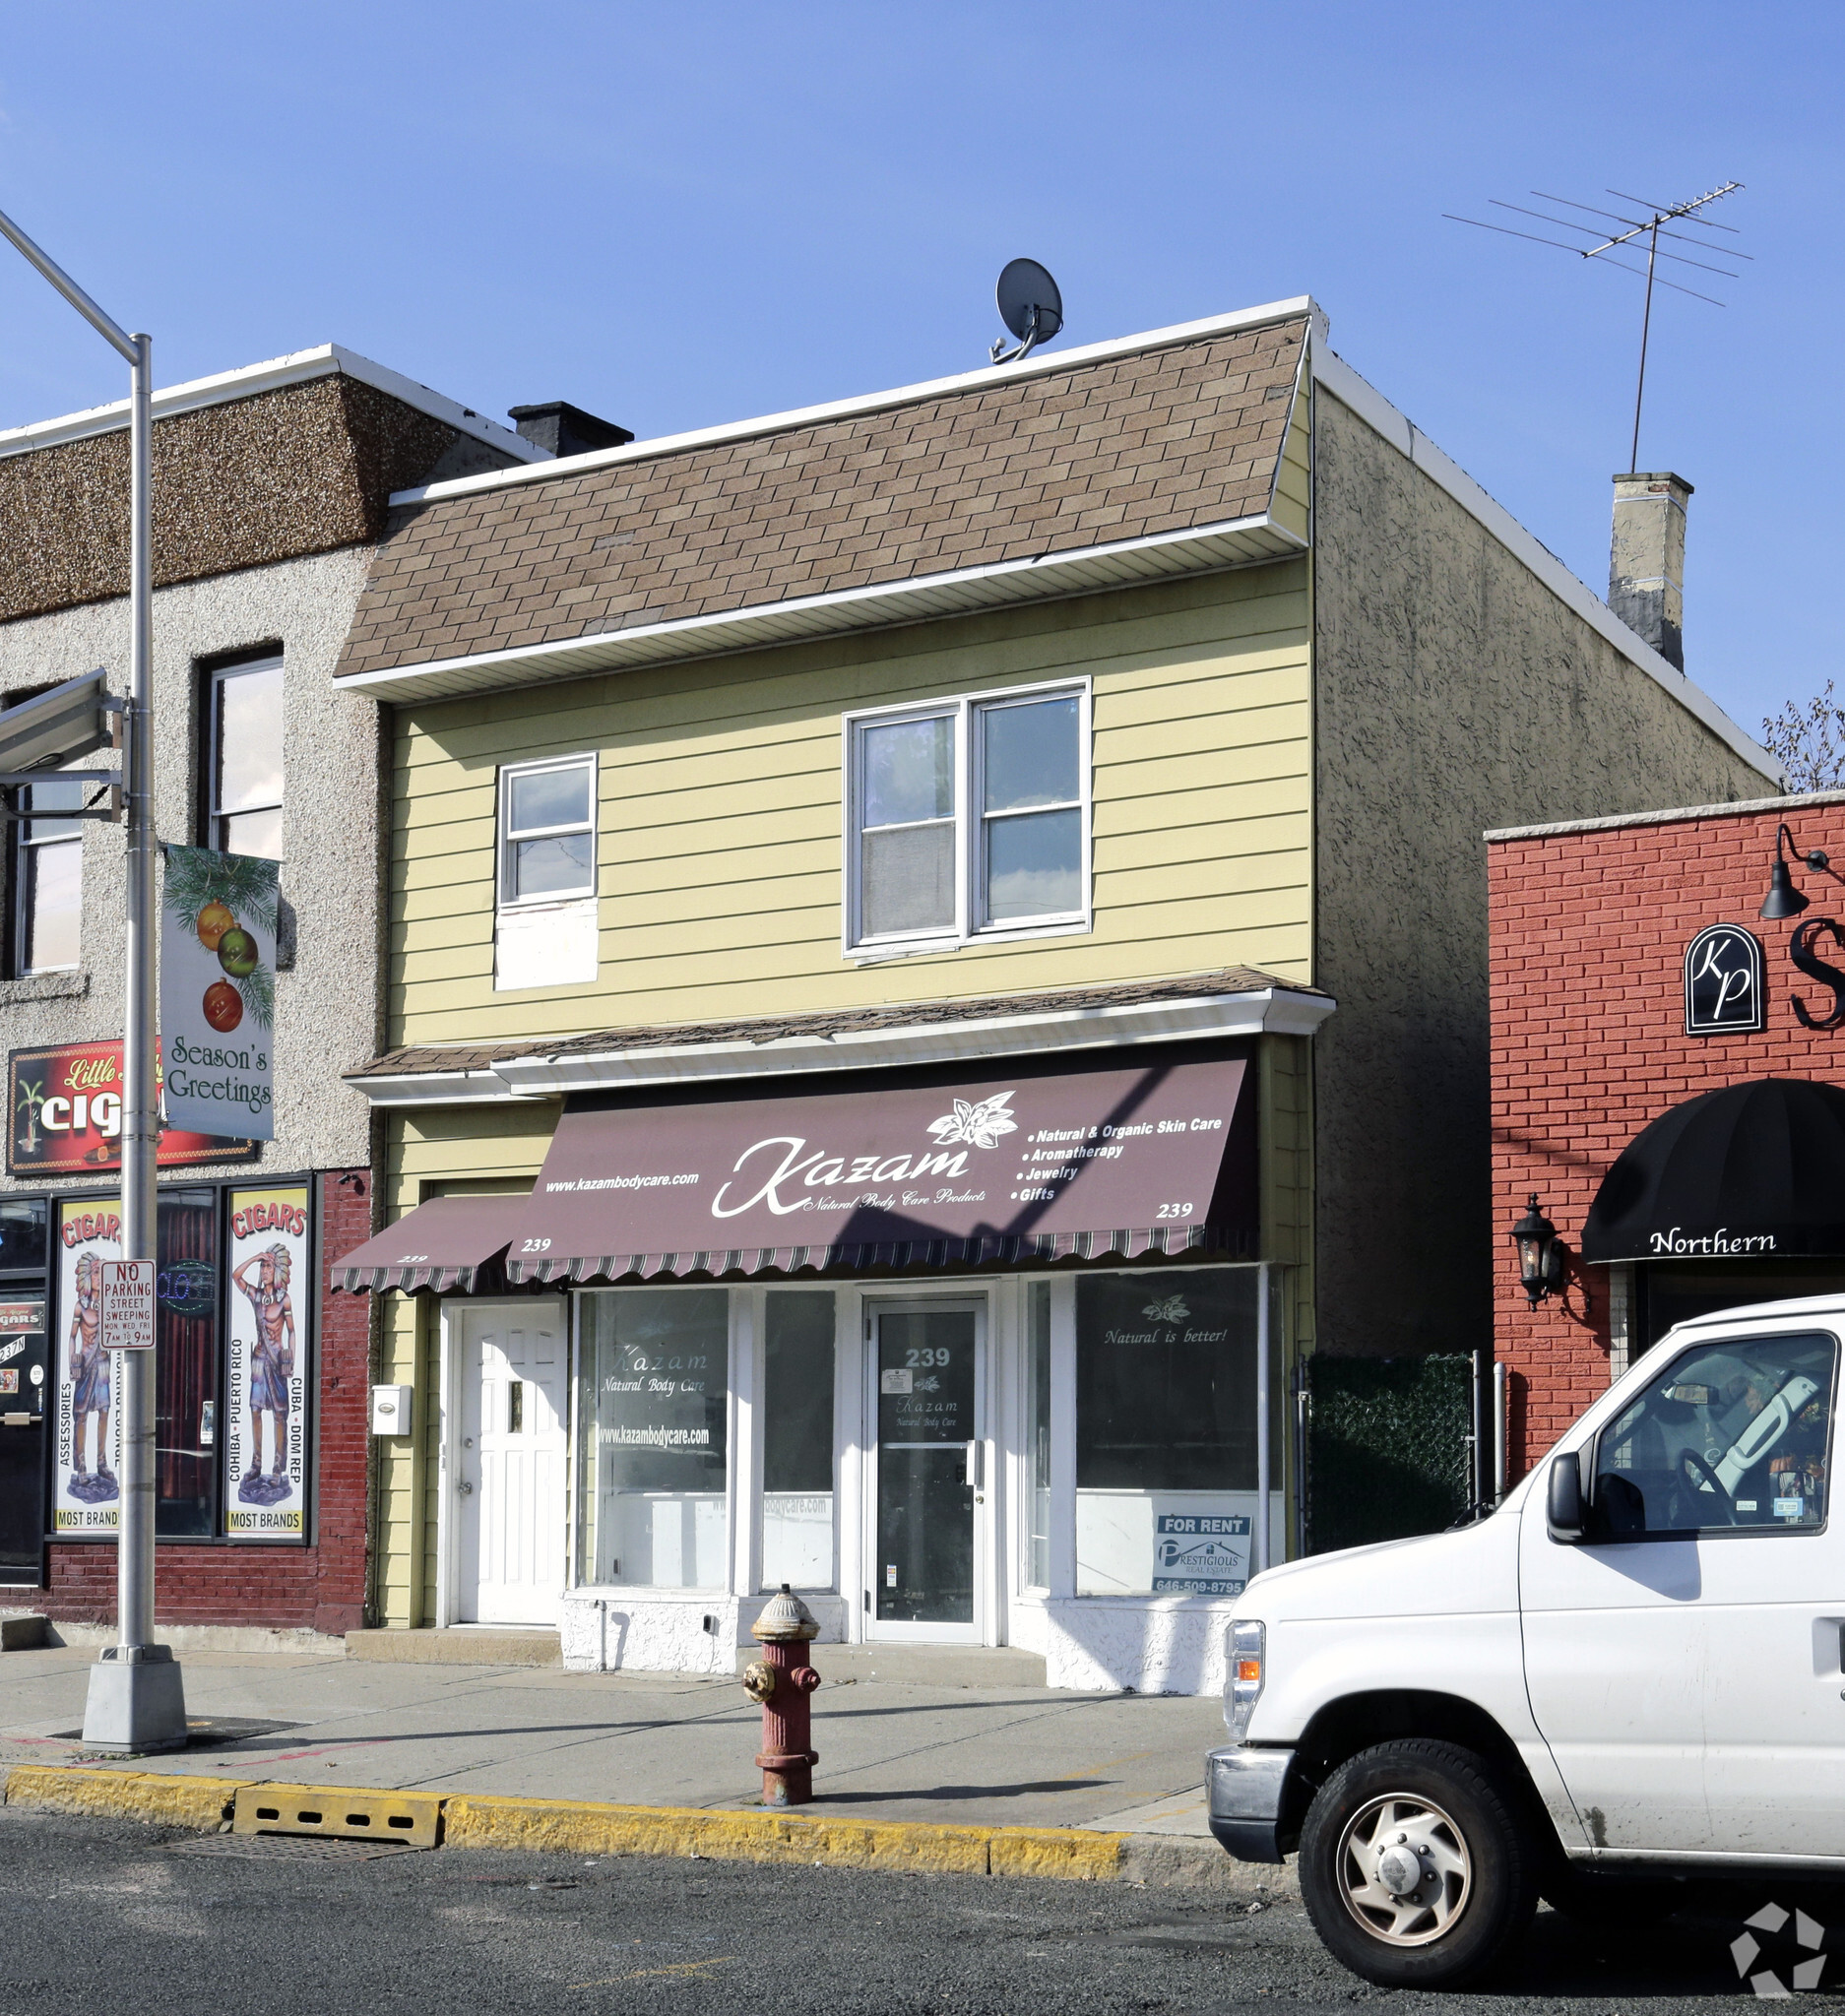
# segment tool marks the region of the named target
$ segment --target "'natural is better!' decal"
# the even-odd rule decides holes
[[[273,860],[171,846],[165,850],[160,1005],[166,1115],[174,1126],[272,1140],[272,1066],[279,864]]]

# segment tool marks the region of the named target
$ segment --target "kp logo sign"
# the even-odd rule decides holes
[[[1705,1036],[1758,1032],[1764,1028],[1763,950],[1758,940],[1745,928],[1721,923],[1699,932],[1686,949],[1684,966],[1686,1035]]]

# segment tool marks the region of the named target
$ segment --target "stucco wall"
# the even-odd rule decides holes
[[[1340,1009],[1315,1040],[1319,1347],[1336,1352],[1388,1354],[1475,1348],[1490,1340],[1490,1258],[1503,1230],[1490,1215],[1486,828],[1761,796],[1774,788],[1641,669],[1627,662],[1428,475],[1323,390],[1315,414],[1314,748],[1317,869],[1313,982],[1333,992]]]
[[[371,1161],[367,1102],[338,1073],[375,1048],[379,726],[374,704],[330,690],[330,675],[363,581],[369,549],[350,548],[159,591],[155,598],[156,827],[163,840],[194,843],[201,734],[195,662],[199,658],[281,641],[285,662],[286,755],[283,894],[297,917],[295,964],[277,980],[276,1140],[264,1147],[261,1166],[279,1171],[367,1165]],[[121,826],[90,821],[85,829],[81,974],[0,982],[0,1049],[121,1037],[123,1027],[124,847]],[[0,695],[52,683],[104,664],[114,691],[125,689],[128,643],[127,603],[119,598],[0,625]],[[49,1187],[42,1178],[0,1178],[5,1189]]]

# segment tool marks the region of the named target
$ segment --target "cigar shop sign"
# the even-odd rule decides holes
[[[12,1175],[102,1175],[120,1170],[123,1080],[123,1043],[118,1040],[12,1051],[9,1056],[6,1170]],[[158,1162],[163,1167],[249,1161],[260,1152],[255,1140],[188,1131],[166,1125],[164,1097]],[[157,1079],[164,1091],[163,1076],[157,1064]]]
[[[1765,1026],[1765,960],[1763,944],[1744,926],[1720,922],[1702,929],[1687,945],[1684,959],[1685,1025],[1687,1036],[1710,1037],[1760,1032]],[[1831,917],[1805,918],[1792,932],[1787,950],[1790,964],[1809,983],[1789,997],[1796,1019],[1805,1029],[1829,1030],[1845,1024],[1845,929]]]

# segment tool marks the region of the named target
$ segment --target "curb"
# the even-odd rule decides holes
[[[446,1848],[622,1856],[637,1855],[844,1867],[889,1873],[941,1873],[1210,1888],[1233,1895],[1276,1901],[1299,1893],[1293,1870],[1237,1863],[1212,1842],[1072,1829],[858,1820],[464,1794],[440,1797],[440,1840]],[[230,1822],[238,1791],[273,1781],[59,1766],[19,1765],[5,1774],[4,1802],[7,1807],[214,1831]],[[348,1796],[375,1799],[391,1794],[317,1786],[311,1789],[320,1804]]]

